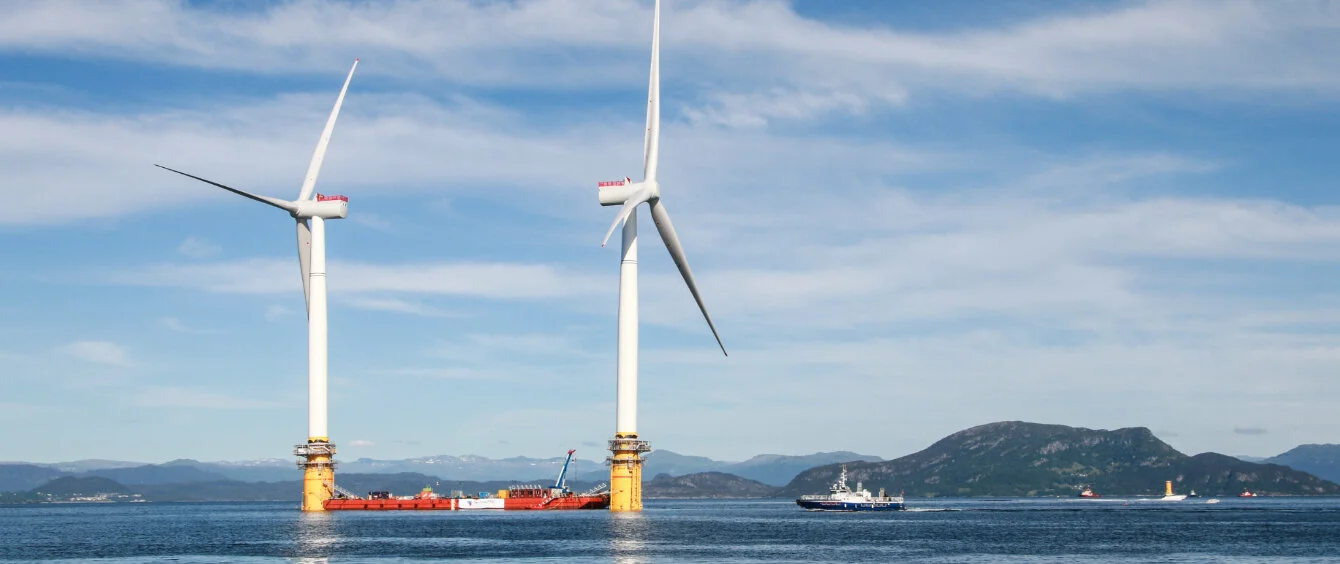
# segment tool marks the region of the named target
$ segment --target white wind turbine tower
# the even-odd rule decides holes
[[[602,244],[606,244],[615,229],[623,221],[618,320],[616,433],[611,443],[611,511],[641,511],[641,454],[651,450],[647,442],[637,439],[638,316],[637,261],[637,208],[644,203],[648,204],[652,218],[663,241],[724,354],[726,351],[706,309],[663,201],[657,177],[659,148],[660,109],[659,58],[660,30],[660,0],[655,2],[646,130],[644,142],[644,178],[635,184],[629,177],[620,181],[600,182],[598,186],[599,203],[604,206],[622,205]]]
[[[297,199],[290,201],[253,194],[209,180],[159,165],[155,166],[210,184],[250,199],[285,211],[296,220],[298,256],[306,301],[309,326],[309,436],[307,442],[296,447],[295,454],[300,457],[299,466],[304,469],[303,511],[324,511],[324,502],[333,496],[335,445],[329,441],[327,426],[327,363],[328,359],[325,233],[324,220],[346,218],[348,213],[348,199],[343,196],[313,196],[317,180],[332,133],[349,85],[358,63],[357,58],[350,70],[318,142]]]

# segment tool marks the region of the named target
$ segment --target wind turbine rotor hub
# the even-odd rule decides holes
[[[647,201],[657,201],[660,197],[659,185],[655,180],[639,182],[632,182],[628,179],[613,181],[603,181],[598,184],[598,198],[601,206],[621,206],[635,196],[644,192],[649,194]]]
[[[302,200],[295,202],[296,210],[292,215],[298,219],[306,219],[318,217],[324,219],[342,219],[348,217],[348,202],[340,199],[328,199],[319,201],[313,200]]]

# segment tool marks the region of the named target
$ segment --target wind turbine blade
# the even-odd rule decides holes
[[[602,242],[602,248],[606,245],[614,230],[634,212],[637,206],[649,200],[651,196],[650,189],[644,189],[629,197],[620,209]]]
[[[311,249],[312,235],[308,219],[299,219],[296,221],[297,229],[297,235],[298,255],[306,305],[309,316],[310,314],[310,292],[309,288],[311,267]]]
[[[331,136],[349,85],[359,60],[357,58],[350,70],[316,147],[297,200],[300,201],[310,199],[314,190]]]
[[[654,11],[654,17],[651,64],[646,126],[646,135],[644,141],[644,181],[656,180],[659,151],[660,97],[659,62],[660,28],[660,0],[656,0]]]
[[[686,257],[683,251],[669,216],[661,200],[651,203],[651,214],[660,236],[702,313],[724,355],[729,356],[707,310],[697,287]]]
[[[262,196],[253,194],[206,179],[160,165],[156,164],[154,166],[194,179],[210,184],[234,193],[253,200],[282,209],[291,213],[296,213],[297,207],[294,203],[266,196]]]

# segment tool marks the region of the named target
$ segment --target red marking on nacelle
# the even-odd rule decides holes
[[[329,195],[329,196],[318,193],[316,196],[316,201],[343,201],[347,203],[349,200],[348,196],[340,195]]]
[[[625,186],[625,180],[618,180],[614,181],[602,181],[598,183],[598,188],[603,188],[621,186]]]

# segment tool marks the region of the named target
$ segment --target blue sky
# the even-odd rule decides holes
[[[667,256],[648,231],[641,258],[643,329],[640,430],[654,447],[727,459],[845,449],[895,458],[968,426],[1004,419],[1104,428],[1146,426],[1184,452],[1273,455],[1304,442],[1339,442],[1340,220],[1333,153],[1340,144],[1340,10],[1330,2],[819,2],[667,0],[663,17],[662,189],[705,298],[732,356],[723,359]],[[614,424],[614,341],[618,251],[598,244],[615,210],[596,205],[595,182],[640,174],[651,3],[620,0],[520,0],[513,2],[276,3],[134,2],[15,4],[0,26],[0,258],[1,459],[41,461],[99,458],[142,460],[283,458],[306,433],[306,332],[290,220],[280,212],[151,167],[157,162],[270,196],[293,198],[348,64],[361,57],[317,190],[351,197],[350,219],[328,224],[331,303],[331,433],[344,458],[455,454],[599,457]]]

